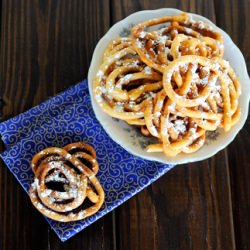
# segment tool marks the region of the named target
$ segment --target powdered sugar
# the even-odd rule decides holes
[[[198,28],[201,29],[205,29],[205,25],[202,21],[198,21]]]
[[[181,133],[185,133],[186,131],[186,126],[183,120],[175,120],[175,122],[173,124],[173,128],[177,134]]]
[[[52,161],[47,164],[52,167],[59,168],[63,165],[63,162],[59,161]]]
[[[51,194],[52,190],[50,189],[46,189],[45,191],[41,193],[41,197],[45,198],[46,197],[47,197]]]
[[[143,71],[144,71],[146,75],[148,75],[152,74],[152,68],[148,66],[146,66]]]
[[[43,207],[41,203],[38,203],[37,206],[38,209],[41,210],[43,209]]]
[[[173,103],[168,106],[168,110],[171,112],[175,112],[176,110],[176,103]]]
[[[139,37],[143,39],[144,37],[145,39],[146,33],[147,32],[142,31],[139,33]]]
[[[39,179],[35,178],[34,181],[31,186],[32,186],[33,189],[36,189],[38,187],[39,183]]]

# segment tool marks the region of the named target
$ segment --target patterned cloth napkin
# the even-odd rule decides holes
[[[30,162],[34,154],[47,147],[55,146],[62,147],[67,144],[78,141],[83,141],[92,145],[96,150],[100,169],[97,176],[104,189],[105,195],[105,202],[100,211],[94,215],[81,221],[66,223],[58,222],[45,218],[62,241],[65,241],[103,216],[124,202],[157,179],[173,167],[172,165],[164,165],[159,163],[147,161],[132,155],[126,151],[109,137],[103,129],[95,117],[91,104],[88,88],[87,81],[85,80],[62,93],[23,113],[0,124],[0,132],[6,149],[1,155],[6,165],[14,175],[28,194],[29,187],[34,177],[30,167]]]

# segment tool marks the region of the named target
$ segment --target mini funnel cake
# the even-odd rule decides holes
[[[101,207],[104,201],[104,192],[102,187],[96,176],[98,172],[98,164],[95,151],[93,147],[87,144],[80,142],[67,145],[63,148],[56,148],[56,147],[44,149],[33,157],[31,165],[35,176],[34,181],[30,188],[30,198],[33,205],[44,215],[56,221],[67,222],[81,220],[96,213]]]

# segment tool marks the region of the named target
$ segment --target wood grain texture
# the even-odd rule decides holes
[[[24,105],[23,101],[33,102],[33,98],[28,100],[27,96],[21,98],[24,88],[29,94],[29,85],[26,77],[31,73],[27,62],[30,58],[30,53],[24,54],[24,42],[21,42],[21,33],[27,32],[24,26],[24,18],[27,18],[23,8],[18,2],[6,1],[2,3],[1,36],[1,43],[0,74],[1,80],[0,85],[1,93],[4,93],[4,98],[3,118],[5,119],[9,116],[23,111]],[[48,231],[46,223],[43,218],[38,215],[31,207],[29,199],[16,180],[13,176],[1,162],[0,173],[1,186],[0,193],[1,198],[0,207],[0,248],[5,249],[13,249],[17,246],[30,248],[37,245],[37,237],[31,237],[37,232],[38,228],[43,232],[41,235],[41,243],[36,247],[43,250],[47,245],[47,235]],[[23,17],[21,19],[21,13],[23,13]],[[32,221],[36,221],[35,225]]]
[[[229,170],[227,162],[227,152],[224,151],[209,160],[197,163],[177,167],[165,176],[142,192],[136,197],[132,199],[127,203],[116,210],[118,228],[119,232],[118,245],[121,249],[234,249],[235,245],[231,201]],[[161,1],[126,1],[126,5],[122,0],[113,2],[113,22],[121,19],[133,12],[144,9],[155,9],[165,7],[171,7],[180,9],[184,11],[199,13],[215,22],[215,9],[212,1],[169,1],[165,2]]]
[[[9,1],[2,1],[0,76],[0,88],[4,98],[3,118],[6,119],[24,111],[70,86],[86,78],[89,65],[95,45],[107,30],[109,26],[109,1],[105,0],[101,1],[64,1],[21,1],[17,0]],[[0,249],[114,249],[112,213],[99,220],[96,224],[80,233],[73,239],[63,245],[53,231],[49,228],[47,223],[44,219],[32,206],[29,199],[13,176],[1,162],[0,177]]]
[[[250,181],[250,168],[249,164],[250,160],[249,150],[250,140],[250,120],[248,116],[246,124],[233,142],[228,148],[229,161],[232,196],[232,202],[236,245],[237,249],[250,249]],[[250,72],[250,46],[249,42],[250,38],[250,26],[249,28],[250,18],[249,14],[250,6],[250,1],[238,0],[240,1],[224,1],[226,0],[218,1],[216,0],[216,5],[217,21],[218,25],[228,33],[242,52],[245,58],[247,64],[248,72]],[[225,16],[219,15],[222,11],[227,14]]]
[[[118,242],[121,249],[234,249],[235,247],[231,208],[231,198],[229,190],[229,176],[226,167],[226,152],[221,152],[215,158],[195,164],[190,164],[176,167],[163,177],[131,200],[116,210],[117,218],[117,223],[119,223],[119,237]]]
[[[111,249],[168,249],[172,250],[183,249],[250,249],[250,174],[249,167],[250,157],[247,151],[250,144],[250,119],[230,147],[208,160],[176,167],[148,188],[65,243],[61,243],[44,219],[32,206],[29,199],[16,180],[1,161],[0,168],[0,249]],[[0,92],[0,118],[6,119],[26,110],[85,78],[87,73],[95,45],[113,23],[136,11],[147,9],[170,7],[201,14],[215,22],[229,34],[242,51],[250,68],[250,55],[249,44],[250,34],[248,13],[250,9],[250,0],[203,0],[165,0],[93,0],[89,1],[77,0],[44,1],[40,0],[2,0],[1,5],[0,64]],[[1,97],[3,97],[3,109],[1,105]]]
[[[195,13],[203,15],[213,20],[215,20],[215,14],[213,1],[207,0],[199,0],[181,1],[171,0],[167,1],[157,0],[156,1],[142,0],[137,1],[129,0],[123,1],[125,0],[117,0],[119,1],[112,0],[111,5],[112,15],[112,22],[115,22],[122,19],[128,15],[141,10],[146,10],[164,8],[176,8],[184,11],[195,12]]]

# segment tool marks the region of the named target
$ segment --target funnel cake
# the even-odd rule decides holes
[[[166,95],[164,89],[155,96],[154,100],[150,100],[145,111],[145,126],[142,131],[145,135],[150,134],[153,136],[158,138],[160,144],[152,144],[147,147],[147,152],[164,152],[168,156],[172,157],[182,152],[186,153],[190,153],[194,152],[203,146],[206,137],[205,134],[206,131],[196,123],[195,119],[185,116],[180,115],[176,108],[176,104],[171,101]],[[146,129],[148,132],[144,133]]]
[[[171,63],[167,68],[163,78],[163,83],[166,94],[177,106],[177,109],[182,116],[187,116],[193,118],[200,119],[199,124],[204,126],[203,128],[207,129],[207,123],[213,121],[224,128],[226,132],[239,120],[240,112],[238,101],[241,91],[239,80],[231,67],[225,60],[218,58],[213,58],[212,60],[199,56],[182,56]]]
[[[104,192],[100,183],[96,177],[98,170],[98,164],[96,160],[96,154],[94,149],[90,145],[79,142],[70,144],[62,148],[56,148],[56,147],[44,149],[33,157],[31,165],[35,176],[34,181],[30,188],[30,196],[32,204],[44,215],[54,220],[64,222],[81,220],[97,212],[101,207],[104,201]]]
[[[222,59],[224,51],[223,36],[207,24],[200,21],[194,21],[186,12],[175,16],[168,16],[151,19],[135,25],[131,30],[131,36],[126,38],[118,38],[110,42],[104,54],[102,63],[94,81],[94,96],[100,108],[110,116],[126,121],[130,125],[137,126],[143,135],[157,138],[159,143],[150,145],[146,148],[146,152],[164,152],[167,157],[173,157],[181,153],[192,153],[198,150],[204,145],[207,132],[223,128],[226,133],[239,121],[241,113],[238,100],[241,93],[241,85],[234,71],[227,61]]]
[[[101,65],[94,82],[95,97],[102,110],[110,115],[110,116],[124,120],[135,120],[143,117],[143,113],[145,108],[145,100],[149,98],[152,93],[161,89],[162,89],[162,75],[156,72],[152,69],[142,62],[135,50],[133,48],[131,43],[132,39],[128,38],[118,38],[110,43],[104,54],[102,66]]]
[[[215,31],[208,25],[206,23],[193,21],[187,13],[183,13],[179,15],[162,17],[148,20],[142,23],[135,25],[131,30],[132,36],[136,38],[133,44],[136,51],[140,56],[143,62],[158,71],[163,72],[165,71],[166,66],[176,58],[186,54],[208,56],[206,57],[217,56],[223,56],[224,49],[223,42],[223,37],[220,33]],[[179,53],[178,49],[181,45],[181,52]]]

